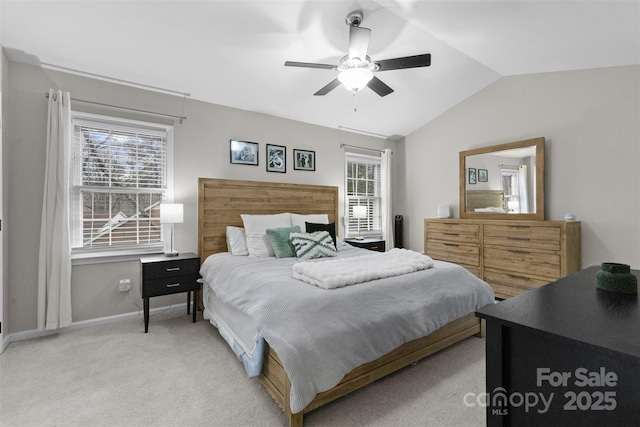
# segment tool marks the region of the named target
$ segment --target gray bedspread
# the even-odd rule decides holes
[[[409,341],[425,336],[453,320],[494,302],[494,295],[489,285],[479,279],[463,268],[453,264],[435,261],[433,268],[404,275],[328,290],[292,278],[292,265],[300,261],[294,258],[262,258],[231,255],[224,253],[210,256],[203,264],[201,273],[207,284],[222,301],[235,307],[249,316],[260,334],[279,356],[291,382],[291,412],[296,413],[304,409],[316,395],[337,385],[346,373],[358,366],[376,359]],[[344,244],[339,247],[339,258],[363,255],[367,251]]]

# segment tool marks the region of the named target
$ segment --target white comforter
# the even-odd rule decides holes
[[[295,258],[279,259],[235,256],[225,253],[210,256],[203,264],[200,272],[209,287],[221,300],[246,314],[254,324],[258,332],[277,353],[291,382],[291,411],[296,413],[304,409],[316,395],[337,385],[344,376],[356,367],[376,359],[409,341],[425,336],[453,320],[494,302],[494,296],[490,286],[463,268],[453,264],[435,261],[432,268],[411,273],[328,290],[306,284],[292,277],[292,266],[299,261]],[[351,258],[370,253],[365,250],[344,245],[339,247],[338,258]]]
[[[334,259],[318,262],[300,262],[293,265],[293,277],[297,279],[325,289],[331,289],[365,282],[378,279],[406,274],[432,267],[434,262],[429,256],[405,249],[395,248],[387,252],[363,255],[348,258]]]

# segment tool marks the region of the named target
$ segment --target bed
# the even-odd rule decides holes
[[[474,309],[468,310],[425,335],[413,336],[397,345],[384,340],[384,345],[394,346],[385,352],[352,368],[330,387],[312,396],[308,402],[299,398],[297,390],[300,386],[299,375],[290,362],[290,354],[282,353],[282,359],[276,350],[284,351],[280,336],[267,330],[266,326],[251,324],[261,317],[251,308],[246,308],[244,295],[258,293],[267,288],[254,287],[251,292],[239,293],[235,287],[223,288],[221,282],[227,272],[224,262],[229,262],[229,282],[234,271],[245,271],[238,258],[227,254],[226,226],[243,227],[242,214],[278,214],[284,212],[294,212],[300,215],[326,214],[329,222],[336,223],[338,219],[338,191],[337,187],[200,178],[199,183],[198,210],[199,252],[203,265],[217,262],[215,270],[222,274],[214,283],[203,283],[203,305],[205,316],[216,326],[238,355],[249,346],[264,356],[258,368],[245,365],[246,369],[259,369],[259,379],[283,410],[290,426],[302,426],[304,414],[468,337],[484,335],[484,325],[475,316]],[[292,284],[293,278],[282,278],[282,285],[267,277],[266,272],[263,280],[271,286],[294,286],[297,292],[308,293],[326,292],[333,297],[338,294],[333,290],[325,290],[302,282],[298,285]],[[309,334],[315,333],[313,325],[303,326],[298,318],[288,322],[285,315],[278,327],[282,329],[309,328]],[[345,336],[316,341],[322,348],[317,351],[331,347],[351,333],[354,339],[361,338],[354,332],[345,330]],[[340,243],[340,250],[347,256],[368,256],[370,252]],[[253,259],[252,262],[262,265],[265,272],[283,268],[270,259]],[[345,293],[365,292],[366,284],[343,287]],[[449,268],[459,274],[462,269],[442,262],[432,275]],[[483,306],[493,296],[489,286],[480,281],[479,287],[486,286],[490,295],[482,295]],[[267,339],[253,343],[258,330],[262,331]],[[312,344],[304,340],[300,351],[306,351]],[[269,304],[279,304],[279,298],[271,297]],[[290,268],[297,260],[284,260]],[[373,347],[377,352],[382,351],[378,341]],[[331,364],[342,361],[343,355],[339,355]],[[285,341],[287,348],[294,345]],[[417,329],[412,334],[421,334]],[[395,339],[396,333],[388,336]],[[209,271],[204,276],[211,277]]]
[[[494,212],[505,213],[504,208],[504,194],[503,190],[466,190],[466,204],[467,202],[466,211],[469,212]]]

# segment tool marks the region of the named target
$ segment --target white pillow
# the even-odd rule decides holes
[[[266,230],[273,228],[291,227],[291,213],[281,213],[283,214],[263,215],[257,215],[241,214],[244,226],[248,251],[250,256],[262,257],[275,256],[275,253],[270,243],[266,234]]]
[[[231,226],[226,226],[226,239],[228,251],[233,255],[241,256],[245,256],[249,255],[247,246],[245,230],[243,228]]]
[[[306,227],[306,222],[312,223],[325,224],[329,223],[328,214],[315,214],[303,215],[291,213],[291,226],[299,226],[301,230],[305,231]]]

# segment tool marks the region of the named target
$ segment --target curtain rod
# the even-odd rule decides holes
[[[353,148],[361,150],[370,151],[381,153],[385,152],[384,151],[384,150],[370,148],[357,146],[341,143],[340,146],[340,148],[349,147],[349,148]]]
[[[139,83],[117,78],[102,75],[70,68],[48,63],[41,62],[40,65],[45,68],[53,69],[53,70],[66,72],[86,77],[94,78],[103,81],[112,82],[159,92],[174,94],[183,96],[184,97],[191,97],[190,93],[178,91],[175,90],[162,88],[155,86]]]
[[[351,128],[343,126],[338,126],[338,129],[341,130],[364,135],[369,136],[385,139],[389,139],[389,136],[375,133],[367,131]]]
[[[88,104],[101,106],[114,109],[126,111],[130,111],[140,113],[157,116],[179,119],[181,123],[188,118],[185,116],[179,116],[162,113],[153,112],[145,110],[137,109],[126,107],[117,106],[109,104],[102,103],[91,101],[73,98],[71,98],[71,101],[76,102]],[[49,99],[49,93],[45,91],[45,98]]]

